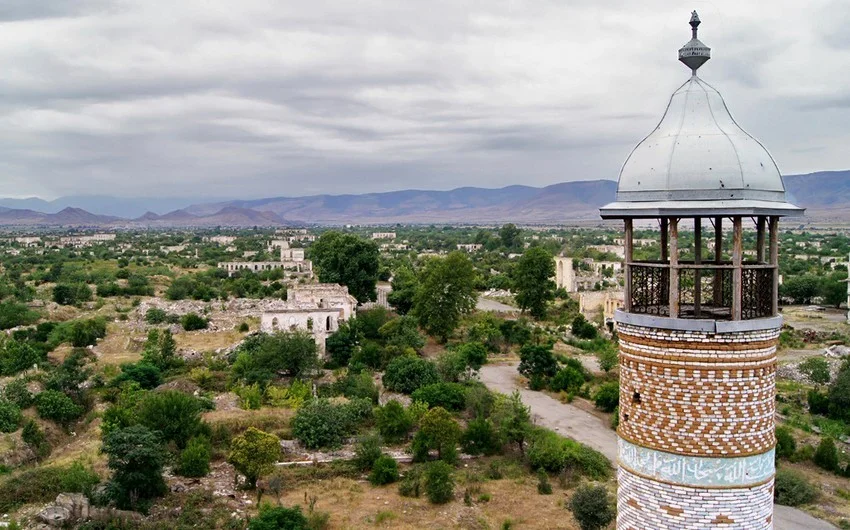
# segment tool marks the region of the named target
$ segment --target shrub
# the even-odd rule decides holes
[[[604,455],[571,439],[564,438],[551,431],[543,429],[537,429],[533,432],[526,456],[532,469],[542,469],[551,473],[557,473],[569,468],[595,479],[604,478],[610,475],[611,469],[610,463]]]
[[[263,397],[263,392],[257,383],[250,385],[241,385],[234,389],[234,391],[239,398],[240,406],[242,409],[249,410],[257,410],[261,408]]]
[[[150,324],[160,324],[165,322],[168,316],[168,315],[164,310],[157,308],[151,308],[146,311],[145,318],[146,322]]]
[[[398,465],[395,459],[387,455],[380,455],[374,462],[369,478],[370,483],[374,485],[383,485],[392,483],[397,481],[399,477]]]
[[[297,409],[299,408],[312,397],[312,390],[309,383],[299,380],[294,380],[289,387],[268,386],[265,391],[265,397],[266,401],[270,406]]]
[[[22,418],[20,408],[15,404],[5,399],[0,399],[0,432],[9,433],[17,430]]]
[[[181,449],[185,447],[189,439],[200,433],[204,426],[200,416],[202,408],[200,400],[194,397],[175,390],[170,390],[162,392],[147,392],[137,405],[137,416],[139,423],[154,431],[158,431],[164,443],[173,442]]]
[[[413,497],[417,498],[420,496],[422,487],[422,479],[420,467],[414,467],[407,472],[399,485],[399,494],[404,497]]]
[[[518,367],[518,371],[524,376],[530,379],[533,377],[546,378],[554,376],[557,372],[558,366],[551,349],[546,347],[532,344],[526,344],[520,350],[520,357],[521,361]]]
[[[596,328],[592,324],[588,322],[582,314],[578,314],[573,320],[571,330],[573,335],[581,339],[593,339],[597,337],[598,333]]]
[[[440,461],[436,461],[427,465],[424,476],[425,482],[425,490],[428,497],[429,501],[435,504],[443,504],[453,499],[455,482],[452,476],[452,467],[447,463]]]
[[[84,283],[78,283],[76,284],[56,284],[53,290],[53,299],[57,304],[64,305],[76,305],[82,302],[92,299],[92,290]]]
[[[0,375],[13,375],[31,368],[44,360],[45,354],[39,351],[27,342],[23,342],[13,339],[4,339],[0,345]]]
[[[558,392],[562,391],[576,393],[581,387],[585,381],[583,374],[574,368],[569,366],[560,370],[552,379],[550,383],[550,387],[553,391]]]
[[[838,452],[834,442],[831,438],[827,437],[822,439],[817,448],[814,455],[813,460],[816,465],[827,471],[834,472],[839,469],[839,463]]]
[[[185,449],[181,453],[177,473],[186,477],[202,477],[208,475],[210,468],[211,448],[210,441],[204,437],[195,437],[189,440]]]
[[[552,494],[552,487],[548,476],[546,472],[542,470],[538,470],[538,480],[537,489],[538,493],[544,495],[548,495]]]
[[[809,407],[809,411],[813,414],[827,415],[829,413],[830,403],[828,395],[815,389],[810,389],[807,394],[807,402]]]
[[[30,419],[26,421],[22,430],[22,439],[33,451],[39,460],[49,455],[52,449],[44,433],[39,427],[36,422]]]
[[[8,383],[4,389],[2,394],[5,399],[13,403],[22,409],[28,408],[33,402],[33,394],[28,390],[26,381],[20,377]]]
[[[316,449],[324,447],[339,447],[357,424],[349,406],[333,404],[326,399],[318,399],[301,407],[296,414],[291,423],[293,435],[309,449]]]
[[[250,329],[249,324],[246,322],[241,322],[237,328],[237,331],[243,333],[247,333]]]
[[[358,469],[362,471],[366,471],[370,470],[378,459],[382,456],[381,445],[381,439],[377,436],[365,436],[360,438],[355,446],[355,457],[353,462]]]
[[[391,442],[399,442],[403,441],[409,432],[413,425],[413,420],[398,400],[391,400],[382,407],[376,409],[375,413],[376,425],[381,435],[387,440]]]
[[[379,395],[378,388],[369,372],[353,373],[349,372],[346,376],[335,382],[333,386],[335,391],[350,399],[359,398],[369,399],[373,404],[377,404]]]
[[[788,506],[798,506],[812,502],[817,498],[817,490],[804,476],[792,470],[784,469],[779,469],[776,474],[774,485],[774,497],[777,504]]]
[[[422,419],[419,434],[429,448],[436,449],[441,460],[454,460],[456,457],[456,447],[461,434],[460,428],[449,412],[439,406],[428,411]]]
[[[464,386],[458,383],[451,383],[441,382],[420,387],[411,394],[412,400],[426,403],[431,407],[441,407],[447,410],[458,411],[465,409],[465,391]]]
[[[383,384],[388,390],[407,394],[411,394],[421,387],[439,382],[440,378],[435,365],[428,360],[412,356],[403,356],[394,359],[389,363],[383,376]]]
[[[181,325],[185,331],[191,331],[205,329],[208,327],[208,320],[202,317],[195,313],[188,313],[181,318]]]
[[[776,449],[776,458],[791,458],[796,451],[796,443],[791,431],[788,427],[778,426],[775,432],[777,442]]]
[[[125,364],[121,365],[121,373],[112,382],[113,385],[118,386],[127,381],[133,381],[139,384],[140,388],[145,389],[152,389],[162,384],[162,374],[159,368],[155,365],[144,362]]]
[[[568,507],[579,524],[581,530],[600,530],[606,527],[614,518],[616,514],[611,505],[607,489],[601,485],[592,485],[584,484],[577,488],[569,502]]]
[[[596,407],[606,412],[611,412],[619,405],[619,384],[616,382],[609,382],[602,384],[594,395],[594,400]]]
[[[68,396],[61,392],[54,390],[47,390],[38,394],[35,398],[36,409],[40,417],[65,425],[75,420],[81,416],[84,411],[83,408],[73,402]]]
[[[830,415],[838,419],[850,420],[850,364],[845,363],[842,367],[835,379],[830,385],[828,394],[830,403]]]
[[[263,386],[280,373],[296,378],[301,378],[311,375],[318,363],[316,344],[312,336],[305,332],[281,332],[273,334],[262,334],[247,337],[236,352],[236,359],[231,369],[232,376],[236,379],[240,379],[249,384],[256,382]]]
[[[307,519],[298,506],[287,508],[281,506],[273,507],[267,504],[261,506],[258,515],[250,519],[248,526],[248,530],[306,530],[309,528]]]
[[[272,471],[281,451],[280,442],[278,437],[250,426],[242,435],[236,437],[232,440],[227,460],[241,473],[246,477],[247,484],[250,488],[254,488],[258,479],[262,476]]]
[[[466,430],[463,434],[461,440],[461,447],[466,454],[475,455],[485,454],[486,455],[492,455],[498,453],[501,448],[501,444],[498,435],[493,424],[489,419],[481,418],[476,418],[469,422]]]

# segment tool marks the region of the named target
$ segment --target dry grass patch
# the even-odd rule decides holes
[[[244,336],[244,334],[234,330],[211,332],[203,331],[179,333],[174,336],[178,349],[189,349],[201,352],[227,348],[241,341]]]

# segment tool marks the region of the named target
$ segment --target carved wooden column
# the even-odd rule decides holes
[[[722,231],[723,217],[716,217],[714,221],[714,261],[716,265],[720,265],[722,260]],[[713,297],[714,307],[721,307],[723,304],[723,292],[722,288],[723,272],[721,269],[716,269],[714,274]]]
[[[669,316],[672,318],[678,318],[679,314],[679,280],[678,257],[678,218],[669,218]]]
[[[702,244],[701,217],[694,217],[694,259],[695,265],[700,265],[702,262],[702,251],[701,246]],[[697,319],[701,316],[701,270],[697,267],[694,271],[694,314]]]
[[[757,221],[757,245],[756,243],[757,261],[759,264],[764,263],[765,253],[765,224],[766,218],[763,216],[758,216]]]
[[[624,274],[624,310],[630,312],[632,308],[632,286],[631,263],[633,260],[633,223],[632,219],[624,219],[624,251],[625,255]]]
[[[733,219],[733,240],[732,263],[733,267],[732,282],[732,307],[731,314],[732,320],[741,320],[742,316],[742,285],[743,277],[742,272],[743,240],[742,218],[736,215]]]
[[[769,217],[769,257],[770,263],[773,268],[772,295],[772,315],[778,315],[778,288],[779,284],[778,243],[778,226],[779,218],[775,216]]]

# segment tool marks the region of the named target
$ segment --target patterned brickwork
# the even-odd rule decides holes
[[[618,471],[618,505],[617,530],[683,530],[700,529],[747,530],[772,529],[773,499],[773,480],[748,488],[706,489],[673,485],[643,478],[620,467]]]
[[[620,424],[618,432],[624,439],[641,446],[677,454],[703,456],[738,456],[765,453],[775,445],[774,429],[776,345],[780,329],[713,334],[697,331],[677,331],[623,324],[618,327],[620,342]]]

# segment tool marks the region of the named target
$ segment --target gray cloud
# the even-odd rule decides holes
[[[675,59],[677,48],[689,39],[688,9],[670,9],[669,2],[580,2],[485,0],[359,1],[173,0],[6,0],[0,4],[0,158],[5,196],[111,193],[116,195],[246,197],[515,184],[543,185],[567,180],[614,178],[630,148],[656,125],[671,93],[689,74]],[[700,38],[713,48],[713,58],[700,73],[724,94],[739,123],[767,144],[785,172],[846,168],[847,83],[850,43],[842,31],[850,12],[843,4],[826,0],[803,4],[780,0],[768,10],[728,0],[718,0],[703,7]]]

